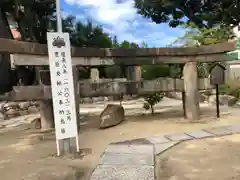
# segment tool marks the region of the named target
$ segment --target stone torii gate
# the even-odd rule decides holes
[[[152,65],[165,63],[168,64],[185,63],[183,73],[184,81],[181,81],[179,85],[175,79],[171,84],[171,88],[167,87],[168,91],[185,91],[185,96],[186,118],[193,120],[197,120],[200,118],[199,105],[199,95],[198,90],[206,88],[200,88],[197,71],[197,62],[203,63],[225,61],[230,59],[225,53],[235,50],[237,46],[237,42],[228,42],[214,45],[186,48],[150,48],[128,49],[124,49],[80,48],[72,47],[71,49],[73,66],[87,66],[110,65],[141,65],[148,64]],[[47,45],[6,39],[0,39],[0,53],[7,53],[12,54],[13,59],[12,59],[15,66],[49,66]],[[49,84],[42,84],[44,85],[15,87],[13,91],[1,96],[0,99],[17,100],[42,100],[51,99],[51,92]],[[78,93],[82,96],[87,97],[113,95],[106,90],[106,89],[100,92],[79,92],[81,88],[78,88]],[[144,88],[136,92],[136,94],[142,94],[146,93]],[[165,91],[162,86],[157,89],[151,91],[151,92],[160,91]],[[124,90],[123,93],[129,93]]]

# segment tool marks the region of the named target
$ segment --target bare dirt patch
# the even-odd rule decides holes
[[[193,140],[182,143],[176,146],[160,155],[156,157],[157,166],[156,171],[157,179],[162,180],[227,180],[235,180],[240,179],[240,135],[233,135],[229,136],[214,138],[210,138],[202,140]]]
[[[0,129],[0,169],[1,179],[18,180],[74,180],[88,180],[92,171],[100,160],[102,154],[109,143],[120,141],[124,141],[139,138],[143,138],[177,132],[187,132],[220,125],[235,124],[239,122],[237,110],[231,110],[226,109],[222,111],[222,115],[220,120],[216,120],[214,107],[208,107],[202,108],[202,120],[197,122],[191,122],[183,119],[181,105],[168,104],[163,100],[156,109],[158,114],[154,116],[148,115],[142,115],[144,111],[141,107],[143,105],[133,102],[134,107],[126,108],[127,117],[125,122],[117,126],[108,129],[98,130],[100,112],[91,113],[89,109],[85,109],[85,113],[80,113],[85,116],[81,123],[79,139],[80,147],[82,151],[79,156],[56,157],[56,146],[54,132],[42,133],[29,129],[27,125],[21,126],[17,128],[5,129]],[[98,105],[91,105],[92,109],[96,110]],[[80,108],[84,109],[82,104]],[[105,107],[101,105],[102,110]]]

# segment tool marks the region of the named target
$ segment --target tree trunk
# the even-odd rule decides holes
[[[199,98],[198,89],[198,78],[197,67],[196,62],[189,62],[187,63],[186,63],[183,70],[184,84],[185,94],[185,98],[186,118],[190,120],[199,120],[200,118]]]
[[[46,130],[54,128],[54,124],[53,107],[52,100],[43,100],[39,102],[40,104],[40,110],[41,124],[41,128],[42,130]]]
[[[151,104],[150,106],[151,110],[151,114],[154,115],[154,108]]]
[[[8,92],[12,90],[12,84],[11,80],[12,80],[11,70],[11,66],[10,55],[5,53],[0,52],[0,94],[2,94]],[[11,33],[5,14],[1,8],[0,9],[0,38],[12,39]]]

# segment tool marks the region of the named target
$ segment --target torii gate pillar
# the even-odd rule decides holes
[[[190,120],[199,120],[200,118],[199,96],[198,87],[198,75],[196,62],[187,62],[184,67],[183,72],[184,81],[185,99],[185,108],[186,118]]]

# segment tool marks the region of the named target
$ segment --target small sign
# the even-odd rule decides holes
[[[224,66],[218,63],[216,64],[214,64],[210,69],[210,84],[215,86],[216,88],[216,110],[217,118],[221,117],[220,116],[219,99],[219,85],[224,84],[225,80],[225,72],[223,72],[227,69]]]
[[[50,32],[52,33],[47,33],[48,46],[49,62],[50,70],[51,84],[53,104],[55,124],[56,139],[58,140],[70,138],[78,136],[76,119],[77,119],[76,113],[76,109],[74,87],[72,65],[70,46],[69,33],[54,33]]]
[[[210,81],[211,85],[220,85],[225,83],[225,72],[226,68],[220,64],[219,63],[215,64],[211,69],[210,67]]]

